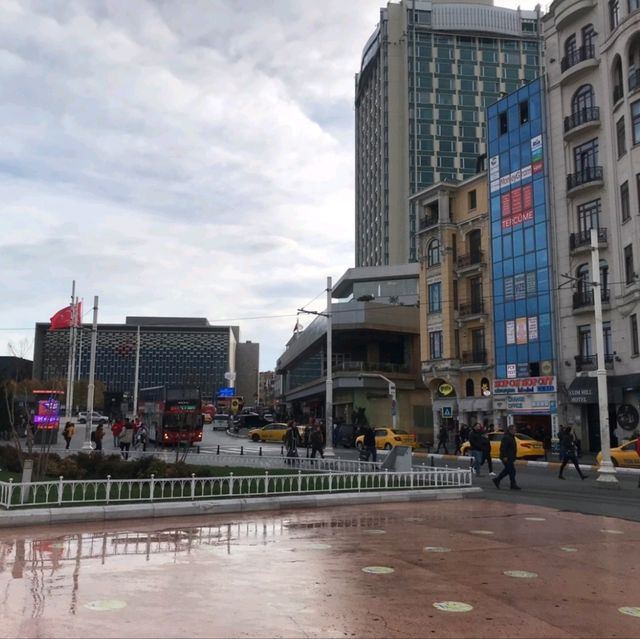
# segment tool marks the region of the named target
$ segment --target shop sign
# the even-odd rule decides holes
[[[494,395],[502,395],[522,393],[557,393],[555,376],[542,376],[540,377],[531,377],[507,379],[498,379],[494,381]]]
[[[636,408],[630,404],[624,404],[619,406],[616,416],[617,422],[624,430],[632,431],[637,427],[640,420],[639,414]]]
[[[556,396],[552,394],[545,395],[521,394],[516,394],[512,395],[507,395],[498,399],[494,399],[493,405],[496,410],[506,410],[515,414],[519,413],[524,414],[540,413],[551,414],[555,407],[556,403]]]
[[[444,396],[448,396],[452,394],[454,390],[454,389],[452,385],[448,383],[443,383],[438,387],[438,391],[440,395]]]

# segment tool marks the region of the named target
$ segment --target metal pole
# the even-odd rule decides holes
[[[392,420],[392,426],[394,430],[397,428],[398,422],[398,411],[396,397],[396,386],[394,382],[389,381],[389,394],[391,398]]]
[[[598,229],[591,228],[591,267],[592,291],[594,303],[597,365],[597,381],[602,461],[598,470],[599,474],[597,481],[598,485],[608,487],[620,487],[615,475],[616,471],[611,461],[610,450],[610,437],[608,407],[607,375],[605,363],[602,310],[602,288],[600,278],[600,266],[598,242]]]
[[[71,413],[73,413],[74,391],[74,386],[76,379],[76,372],[75,359],[79,332],[78,327],[79,318],[78,299],[76,296],[72,312],[72,334],[71,379],[69,397],[69,402]]]
[[[333,390],[332,367],[332,278],[327,276],[327,308],[326,312],[327,322],[327,351],[326,374],[326,393],[325,416],[325,456],[333,457],[335,454],[333,447],[333,421],[332,417],[333,409]]]
[[[87,419],[85,433],[85,440],[83,445],[83,449],[92,449],[90,438],[92,427],[92,416],[94,404],[94,393],[95,387],[94,383],[95,373],[95,362],[97,338],[98,297],[94,296],[93,319],[90,354],[90,363],[88,387],[87,400]]]
[[[133,398],[133,411],[134,417],[137,417],[138,401],[139,372],[140,352],[141,334],[140,330],[140,326],[138,324],[137,331],[137,340],[136,355],[135,368]]]
[[[69,335],[69,348],[68,359],[67,380],[65,402],[65,417],[69,419],[71,412],[70,402],[71,398],[71,385],[73,349],[73,330],[75,315],[75,309],[74,305],[75,295],[75,279],[72,282],[71,307],[72,318]]]

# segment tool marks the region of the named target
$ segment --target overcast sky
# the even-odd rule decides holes
[[[354,262],[354,133],[353,88],[362,48],[378,22],[381,0],[0,0],[0,207],[0,354],[9,354],[8,344],[32,343],[35,325],[69,303],[72,279],[85,303],[84,322],[90,322],[93,295],[100,296],[99,322],[123,322],[126,315],[200,316],[216,323],[240,325],[241,339],[261,342],[261,370],[272,369],[296,323],[296,309],[319,297],[308,309],[322,310],[327,275],[337,280]],[[497,5],[532,8],[536,2],[504,2]]]

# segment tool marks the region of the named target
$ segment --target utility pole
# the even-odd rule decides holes
[[[75,296],[75,279],[72,283],[71,306],[71,325],[69,329],[69,350],[68,357],[67,380],[65,400],[65,416],[68,421],[71,417],[72,405],[71,407],[72,395],[72,376],[74,352],[73,353],[74,343],[74,335],[76,315],[76,308],[74,304]]]
[[[135,365],[133,399],[133,411],[134,417],[137,417],[138,409],[138,398],[139,376],[140,352],[141,341],[141,337],[140,324],[137,327],[137,337],[136,356]]]
[[[85,435],[85,440],[83,444],[83,449],[92,450],[90,436],[92,429],[92,418],[94,405],[95,377],[95,363],[97,339],[98,296],[94,296],[93,319],[90,354],[90,365],[87,398],[87,417]]]
[[[599,406],[599,417],[602,459],[598,472],[597,485],[604,487],[612,487],[619,488],[619,483],[615,475],[616,471],[611,461],[610,450],[610,438],[608,404],[607,375],[605,364],[602,309],[602,283],[600,277],[600,264],[598,242],[598,229],[590,228],[591,250],[592,290],[594,305],[596,341],[598,402]]]

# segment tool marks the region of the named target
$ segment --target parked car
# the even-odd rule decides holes
[[[212,427],[213,431],[222,430],[226,431],[230,424],[229,414],[217,413],[213,418],[212,422],[213,426]]]
[[[341,424],[338,428],[338,433],[337,438],[336,445],[346,448],[352,448],[355,446],[356,434],[358,430],[358,426],[354,424]]]
[[[543,442],[536,440],[529,436],[522,433],[515,434],[517,448],[516,459],[524,459],[529,458],[533,459],[545,457]],[[492,432],[488,434],[491,448],[491,458],[499,458],[500,454],[500,443],[504,432]],[[469,455],[470,445],[468,441],[462,444],[461,449],[462,455]]]
[[[285,423],[271,423],[258,428],[255,428],[249,431],[248,436],[252,441],[257,442],[261,441],[270,442],[277,442],[279,443],[284,442],[285,436],[289,426]]]
[[[640,457],[636,451],[636,445],[637,439],[634,439],[624,444],[610,449],[611,459],[612,462],[615,467],[623,467],[640,468]],[[596,458],[598,464],[602,464],[602,454],[600,451]]]
[[[404,430],[387,428],[374,428],[375,441],[377,449],[389,450],[396,446],[410,446],[412,449],[417,447],[417,443],[415,434],[411,434]],[[363,447],[364,435],[361,435],[356,438],[356,447],[360,451]]]
[[[103,425],[108,423],[109,419],[108,417],[97,412],[93,410],[91,417],[91,424],[101,424]],[[83,424],[87,424],[87,411],[80,411],[78,414],[78,423]]]
[[[269,422],[273,422],[274,420],[274,416],[270,413],[264,413],[262,416],[264,420],[268,421]]]
[[[268,422],[265,418],[261,417],[256,413],[251,413],[247,414],[242,414],[238,416],[234,420],[234,425],[239,428],[258,428],[266,425],[271,422]]]

